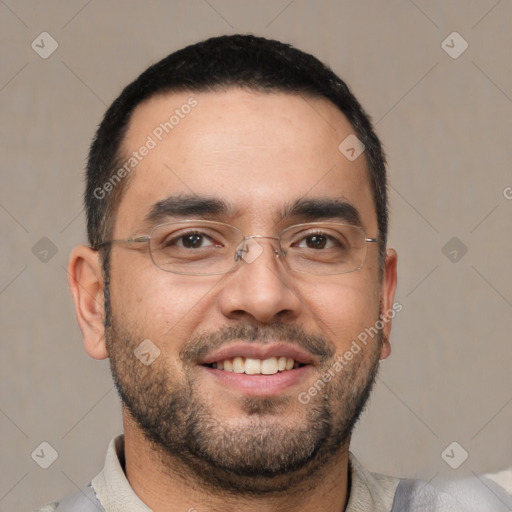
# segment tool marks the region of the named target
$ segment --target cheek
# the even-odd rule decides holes
[[[336,278],[336,282],[329,282],[316,286],[311,286],[303,296],[308,298],[306,303],[313,314],[313,321],[334,343],[338,352],[344,351],[358,335],[377,321],[379,312],[379,297],[378,292],[375,288],[375,282],[358,280],[347,274]]]
[[[135,272],[123,274],[133,276],[129,279],[117,278],[122,275],[121,269],[112,275],[111,295],[113,315],[127,324],[135,332],[159,343],[163,346],[166,342],[187,339],[191,333],[206,317],[207,311],[212,311],[212,304],[210,299],[215,289],[216,284],[223,276],[212,276],[208,278],[196,279],[190,276],[181,276],[164,272],[152,266],[148,268],[140,268]]]

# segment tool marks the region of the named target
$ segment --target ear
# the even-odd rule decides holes
[[[381,298],[382,316],[381,320],[385,323],[382,330],[383,338],[380,359],[382,360],[390,356],[391,348],[389,340],[391,332],[392,323],[392,319],[402,308],[401,304],[394,307],[394,298],[397,285],[397,252],[393,249],[386,249],[385,265],[382,278],[381,287]]]
[[[106,347],[104,322],[105,316],[103,288],[104,284],[100,258],[98,252],[86,246],[77,246],[71,253],[68,265],[68,282],[73,298],[78,322],[83,335],[85,350],[94,359],[104,359],[108,357],[108,352]]]

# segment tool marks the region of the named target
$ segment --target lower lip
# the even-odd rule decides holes
[[[214,369],[204,366],[200,367],[204,370],[221,384],[250,396],[270,396],[279,394],[284,392],[295,386],[300,382],[304,383],[306,376],[310,369],[308,364],[299,368],[285,371],[270,375],[248,375],[244,373],[237,373]]]

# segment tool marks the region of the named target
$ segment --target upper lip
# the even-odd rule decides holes
[[[240,343],[226,346],[207,355],[199,361],[199,365],[204,365],[235,358],[236,357],[241,357],[264,360],[274,357],[286,357],[294,359],[297,362],[303,364],[310,364],[314,363],[314,358],[311,354],[297,346],[286,343],[272,343],[258,344],[256,341],[251,343]]]

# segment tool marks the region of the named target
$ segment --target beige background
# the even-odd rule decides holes
[[[512,199],[511,145],[512,83],[512,3],[506,0],[274,1],[197,0],[191,1],[0,1],[0,66],[1,158],[0,217],[1,234],[0,313],[2,340],[0,404],[0,511],[24,511],[61,496],[87,483],[101,468],[108,440],[121,430],[119,403],[111,382],[107,362],[95,362],[84,353],[64,272],[70,248],[86,239],[81,201],[84,163],[92,135],[105,110],[123,86],[154,61],[187,44],[221,33],[250,32],[290,42],[326,61],[345,79],[373,118],[389,156],[391,215],[391,244],[399,253],[399,286],[397,299],[404,305],[394,324],[392,357],[385,362],[371,404],[358,427],[352,447],[362,462],[375,471],[436,480],[442,475],[497,470],[512,463],[512,379],[511,375],[512,289]],[[43,440],[49,442],[60,455],[48,469],[41,469],[30,456]],[[451,470],[440,454],[454,440],[470,454],[458,470]],[[60,46],[48,59],[42,59],[30,46],[42,31],[48,31]],[[442,41],[455,30],[470,44],[467,50],[455,60],[442,49]],[[44,264],[32,248],[46,236],[58,251]],[[459,239],[458,261],[452,263],[442,249],[453,236]],[[445,43],[459,51],[462,41],[452,38]],[[461,448],[454,449],[453,458],[461,457]],[[460,244],[468,248],[461,259]]]

